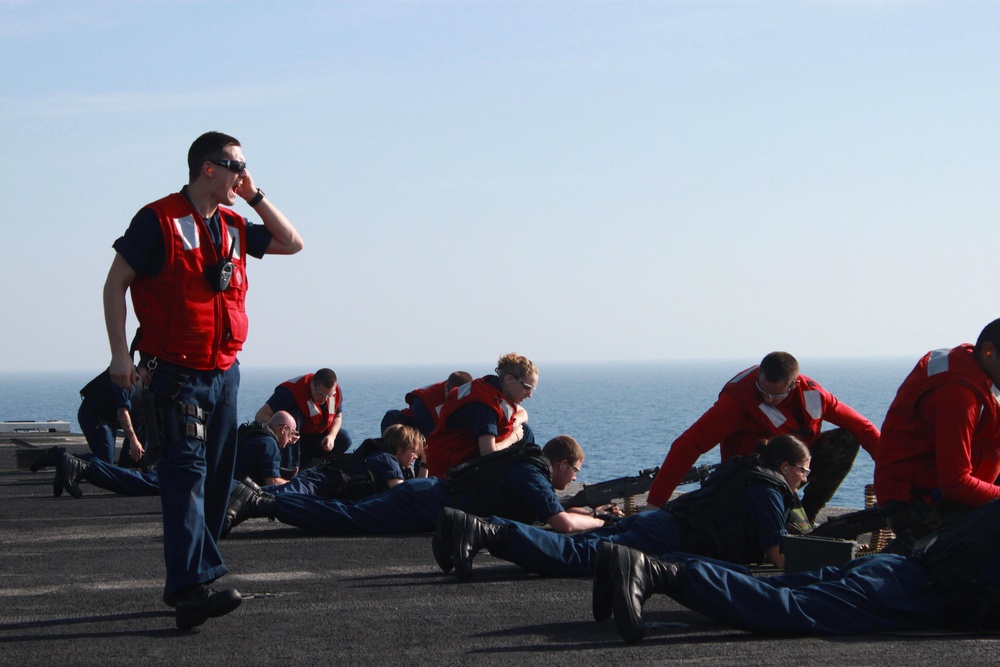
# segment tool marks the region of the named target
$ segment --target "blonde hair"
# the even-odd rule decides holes
[[[383,443],[392,449],[393,452],[397,455],[411,449],[415,452],[418,457],[423,456],[425,441],[425,437],[419,431],[414,428],[397,424],[388,427],[383,431],[382,436]]]
[[[501,356],[498,362],[496,372],[498,376],[509,374],[521,380],[533,374],[537,374],[538,370],[535,364],[529,359],[514,352]]]

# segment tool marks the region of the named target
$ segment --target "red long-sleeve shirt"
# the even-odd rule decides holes
[[[879,430],[867,419],[808,378],[800,375],[790,395],[777,406],[771,406],[787,419],[783,424],[764,428],[759,417],[748,414],[746,406],[740,402],[728,388],[737,381],[751,386],[757,373],[744,371],[722,391],[717,402],[673,443],[652,485],[647,503],[658,506],[669,500],[676,487],[700,456],[725,440],[727,444],[721,453],[723,461],[735,455],[751,454],[757,442],[781,433],[797,433],[811,419],[802,413],[803,392],[814,391],[822,398],[821,419],[851,432],[866,451],[873,455],[878,444],[880,435]],[[811,444],[815,437],[805,437],[806,445]]]
[[[992,381],[976,364],[972,345],[964,345],[950,350],[938,350],[925,355],[901,386],[886,418],[876,459],[875,484],[879,505],[892,501],[912,502],[915,495],[931,494],[931,498],[972,506],[978,506],[1000,497],[1000,486],[994,484],[1000,472],[1000,411]]]

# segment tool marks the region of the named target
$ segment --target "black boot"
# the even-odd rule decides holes
[[[80,479],[86,479],[91,467],[91,463],[80,459],[64,452],[62,457],[57,460],[55,477],[53,483],[53,492],[55,496],[60,496],[64,488],[76,499],[82,498],[82,491],[79,486]]]
[[[247,477],[242,480],[243,484],[251,488],[255,492],[261,492],[262,490],[260,486],[250,477]]]
[[[276,496],[256,490],[242,482],[238,482],[236,486],[231,493],[228,507],[220,535],[220,539],[227,537],[233,527],[250,518],[264,518],[275,519]]]
[[[594,621],[601,622],[608,620],[612,615],[615,588],[612,579],[612,554],[614,543],[604,540],[598,542],[595,562],[592,603]]]
[[[65,447],[53,446],[49,448],[33,462],[30,467],[31,472],[35,473],[44,467],[55,467],[65,452]]]
[[[626,643],[633,644],[642,639],[645,629],[642,613],[643,604],[655,593],[669,593],[679,591],[685,567],[681,564],[648,558],[640,551],[615,545],[611,555],[614,596],[613,606],[616,625],[620,634]]]
[[[472,562],[476,554],[484,548],[497,549],[502,549],[506,546],[507,534],[506,526],[493,524],[482,520],[472,515],[462,512],[458,512],[455,517],[453,528],[453,560],[456,572],[461,581],[467,581],[472,575]]]
[[[240,594],[235,589],[215,590],[203,585],[198,585],[176,594],[176,608],[175,615],[177,628],[188,629],[201,625],[209,619],[222,616],[229,613],[239,607],[242,601]]]
[[[436,530],[432,542],[432,548],[435,560],[444,574],[449,572],[454,568],[453,553],[454,549],[453,528],[457,515],[462,514],[462,511],[447,507],[438,514]]]

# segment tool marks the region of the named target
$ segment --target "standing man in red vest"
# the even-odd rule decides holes
[[[1000,470],[1000,348],[1000,322],[998,318],[983,329],[975,345],[964,344],[954,348],[934,350],[924,355],[899,388],[884,421],[881,441],[875,457],[875,489],[880,510],[903,545],[912,545],[917,539],[953,521],[970,510],[1000,497],[1000,487],[996,483]]]
[[[300,436],[299,442],[287,448],[282,454],[282,468],[292,468],[294,474],[315,464],[313,459],[320,459],[332,454],[342,454],[349,450],[353,442],[348,432],[342,428],[343,420],[342,412],[343,394],[334,371],[328,368],[323,368],[314,373],[307,374],[282,382],[255,415],[256,421],[267,421],[275,412],[284,410],[294,415],[299,424]]]
[[[759,440],[766,440],[780,434],[793,434],[809,446],[811,457],[811,474],[802,499],[802,506],[811,522],[832,497],[852,466],[860,445],[873,457],[879,440],[879,430],[868,420],[824,389],[812,379],[800,374],[797,360],[788,352],[772,352],[764,357],[760,365],[745,369],[726,384],[715,404],[673,443],[654,481],[648,497],[648,504],[657,507],[668,501],[675,488],[699,457],[721,443],[721,460],[751,454]],[[841,428],[820,433],[823,420]]]
[[[145,391],[153,420],[147,421],[147,434],[156,429],[162,449],[158,465],[164,532],[163,537],[166,577],[163,602],[176,607],[177,627],[190,628],[234,610],[242,600],[233,589],[216,591],[208,586],[227,572],[217,544],[226,511],[236,451],[239,368],[237,355],[247,337],[248,321],[244,306],[247,288],[246,257],[268,254],[295,254],[304,246],[294,226],[254,183],[237,139],[218,132],[208,132],[194,141],[188,152],[189,183],[180,191],[147,205],[136,214],[125,234],[114,242],[115,254],[103,291],[106,324],[112,356],[109,372],[114,382],[125,389],[139,381],[126,335],[126,291],[130,292],[139,327],[135,345],[140,353],[140,363],[149,373]],[[239,197],[264,221],[257,226],[230,208]]]

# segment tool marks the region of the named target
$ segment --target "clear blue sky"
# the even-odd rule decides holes
[[[493,362],[502,352],[517,351],[539,361],[758,357],[781,348],[800,357],[913,354],[970,340],[1000,312],[995,276],[1000,252],[1000,3],[895,1],[631,2],[374,2],[47,2],[0,0],[2,229],[0,371],[105,367],[109,359],[100,292],[113,255],[111,244],[139,208],[184,184],[186,148],[204,130],[220,130],[239,137],[255,180],[296,225],[307,245],[300,255],[255,261],[250,268],[250,337],[243,364],[328,366],[362,363]]]

